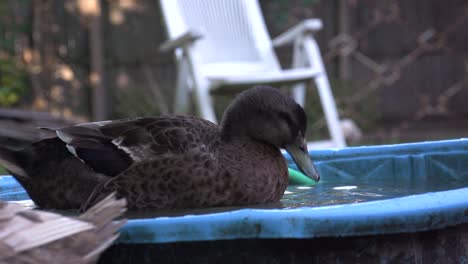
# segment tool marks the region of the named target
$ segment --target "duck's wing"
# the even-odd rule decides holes
[[[67,217],[53,213],[27,209],[18,204],[0,202],[0,253],[0,263],[45,263],[49,262],[58,263],[91,263],[95,261],[101,252],[109,246],[118,236],[117,231],[124,224],[126,220],[112,221],[123,213],[126,205],[125,200],[116,200],[114,193],[104,199],[78,218]]]
[[[134,163],[154,159],[161,155],[169,153],[184,153],[193,148],[202,145],[209,146],[217,143],[217,125],[205,120],[190,116],[180,116],[168,116],[140,118],[98,122],[82,124],[57,130],[58,137],[67,144],[69,151],[95,170],[110,176],[118,175]]]

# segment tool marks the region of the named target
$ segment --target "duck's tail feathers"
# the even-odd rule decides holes
[[[111,194],[77,218],[60,215],[56,213],[34,210],[29,210],[18,204],[0,202],[0,249],[4,249],[0,255],[0,263],[9,263],[12,259],[22,263],[46,263],[46,261],[57,263],[65,263],[65,258],[73,263],[95,263],[100,254],[113,243],[119,234],[119,230],[126,221],[125,219],[115,220],[121,216],[125,210],[126,204],[125,199],[116,199],[115,194]]]
[[[126,210],[126,206],[127,204],[125,199],[117,199],[115,193],[112,193],[81,215],[79,218],[80,219],[93,224],[95,227],[95,232],[97,236],[97,240],[99,241],[99,246],[95,247],[92,251],[88,252],[84,258],[86,260],[94,259],[114,242],[118,237],[118,231],[126,222],[125,218],[117,221],[112,221],[122,215]]]
[[[5,147],[0,146],[0,165],[6,168],[6,170],[16,176],[25,177],[29,178],[29,177],[21,164],[22,164],[21,152],[17,150],[13,150]]]

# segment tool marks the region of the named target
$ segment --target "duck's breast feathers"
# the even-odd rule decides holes
[[[159,155],[170,153],[184,153],[190,149],[201,145],[212,146],[218,142],[219,138],[218,127],[212,123],[195,117],[180,116],[172,116],[150,117],[99,122],[82,124],[57,130],[58,137],[67,144],[68,149],[85,163],[97,170],[108,175],[113,175],[125,169],[133,163],[155,158]]]

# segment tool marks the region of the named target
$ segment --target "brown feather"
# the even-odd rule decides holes
[[[112,221],[123,213],[126,205],[125,200],[116,200],[115,195],[111,194],[77,218],[66,217],[53,213],[27,209],[18,204],[0,202],[0,253],[0,263],[95,263],[101,252],[109,246],[118,236],[117,231],[124,224],[126,220]]]

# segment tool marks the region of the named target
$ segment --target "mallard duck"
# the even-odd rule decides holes
[[[116,200],[115,195],[111,194],[79,217],[73,218],[49,212],[27,209],[22,205],[15,203],[0,202],[0,263],[95,263],[102,252],[111,245],[118,236],[117,230],[124,224],[126,220],[112,221],[123,213],[125,209],[125,200]]]
[[[279,202],[288,184],[287,164],[279,148],[285,148],[291,155],[303,173],[318,182],[319,176],[309,156],[305,139],[307,120],[304,110],[293,99],[274,88],[261,86],[249,89],[239,94],[228,107],[219,126],[203,119],[187,115],[169,115],[87,123],[55,130],[58,136],[32,144],[30,148],[20,151],[0,150],[0,160],[25,188],[34,202],[40,207],[66,209],[89,206],[109,193],[114,192],[127,199],[129,209],[153,208],[158,209],[192,208],[222,206],[236,206]]]

